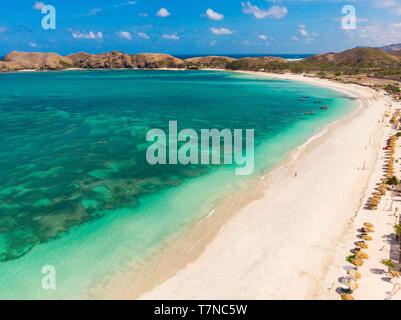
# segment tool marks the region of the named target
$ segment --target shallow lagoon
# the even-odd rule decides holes
[[[177,120],[181,128],[255,129],[256,169],[253,175],[260,175],[284,159],[296,146],[300,145],[330,122],[350,112],[353,101],[336,92],[296,82],[266,79],[250,75],[223,72],[201,71],[124,71],[81,71],[1,74],[0,101],[1,118],[0,131],[0,298],[56,298],[85,297],[89,288],[132,263],[145,261],[171,237],[209,213],[220,199],[232,192],[246,187],[251,177],[237,177],[233,166],[172,165],[150,166],[146,161],[146,132],[153,128],[161,128],[167,131],[168,121]],[[44,265],[54,265],[57,271],[57,291],[46,291],[41,288],[41,270]],[[329,105],[329,110],[320,110],[321,105]],[[314,115],[304,116],[306,111],[314,111]]]

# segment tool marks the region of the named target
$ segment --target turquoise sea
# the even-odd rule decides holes
[[[167,129],[169,120],[177,120],[179,129],[255,129],[256,165],[253,177],[262,175],[283,160],[296,148],[331,122],[344,116],[354,110],[355,101],[337,92],[292,81],[272,80],[256,76],[224,72],[202,71],[144,71],[134,70],[110,71],[77,71],[0,74],[0,299],[18,298],[29,299],[85,298],[93,286],[136,263],[141,263],[160,250],[170,239],[210,213],[221,198],[233,192],[249,187],[252,177],[235,176],[234,166],[170,165],[151,166],[146,161],[146,132],[153,128]],[[46,265],[55,266],[57,285],[56,290],[43,290],[41,269]],[[322,105],[329,105],[329,110],[321,110]],[[304,115],[311,110],[314,115]]]

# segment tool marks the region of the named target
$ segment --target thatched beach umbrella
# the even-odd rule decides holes
[[[372,201],[372,202],[376,202],[379,203],[381,199],[381,195],[379,194],[377,194],[373,196]]]
[[[354,291],[358,289],[359,288],[358,283],[354,280],[350,278],[346,280],[345,283],[349,288],[350,290]]]
[[[341,293],[341,299],[345,301],[350,301],[355,300],[354,298],[351,294],[347,293],[343,293],[342,295]]]
[[[352,259],[351,263],[356,266],[358,266],[358,267],[363,265],[364,264],[363,260],[359,258],[354,258],[356,259]]]
[[[364,234],[363,236],[362,234],[362,239],[366,241],[371,241],[374,239],[372,237],[366,234]]]
[[[368,253],[367,255],[366,253],[362,251],[358,251],[355,255],[356,258],[361,259],[369,259]]]
[[[379,200],[374,198],[372,198],[370,202],[370,205],[377,206],[379,204]]]
[[[374,233],[374,229],[373,228],[365,227],[361,229],[361,232],[364,234],[370,233]]]
[[[361,279],[361,275],[358,271],[356,267],[355,269],[349,269],[347,270],[347,274],[351,277],[356,280]]]
[[[366,249],[368,248],[368,244],[364,241],[360,241],[356,243],[356,246],[362,249]]]
[[[382,186],[379,187],[379,191],[382,196],[384,196],[385,195],[387,191],[387,187],[382,185]]]

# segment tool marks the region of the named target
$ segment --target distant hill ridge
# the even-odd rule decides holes
[[[0,71],[10,71],[30,69],[37,70],[59,70],[72,68],[103,69],[145,68],[150,69],[158,68],[175,69],[204,69],[209,68],[235,70],[242,70],[303,73],[301,72],[320,71],[350,73],[371,73],[390,69],[401,74],[401,55],[397,54],[401,49],[401,45],[391,45],[383,48],[356,48],[337,53],[329,53],[316,55],[299,61],[289,61],[275,57],[253,57],[236,59],[229,57],[219,56],[199,57],[184,59],[180,59],[168,54],[153,53],[129,54],[117,51],[98,54],[93,54],[82,52],[66,56],[62,56],[56,53],[24,52],[13,51],[4,57],[0,62]]]
[[[387,52],[397,55],[401,55],[401,43],[397,44],[393,44],[386,46],[385,46],[381,48]]]
[[[401,49],[401,43],[397,43],[399,44],[393,44],[386,46],[382,47],[383,50],[388,51],[400,51]]]
[[[378,48],[354,48],[338,53],[330,53],[318,55],[308,58],[303,60],[308,63],[317,65],[330,63],[336,65],[351,65],[365,67],[377,67],[390,66],[397,63],[401,62],[401,57],[395,55],[382,49]]]

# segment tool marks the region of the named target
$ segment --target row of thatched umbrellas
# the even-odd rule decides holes
[[[367,205],[368,209],[373,210],[377,210],[378,206],[380,203],[382,198],[386,193],[389,189],[389,180],[393,178],[395,173],[394,169],[395,157],[394,158],[396,143],[398,138],[397,135],[393,135],[388,139],[387,144],[386,150],[387,150],[386,154],[388,158],[384,167],[385,171],[385,175],[380,181],[375,191],[370,198]]]
[[[358,285],[357,280],[361,279],[361,274],[358,269],[364,264],[364,260],[368,259],[369,257],[367,253],[362,250],[364,249],[368,249],[368,243],[366,242],[373,240],[373,238],[370,234],[374,232],[374,225],[368,222],[365,222],[363,227],[360,229],[360,233],[357,238],[361,239],[355,243],[355,248],[350,251],[352,253],[345,259],[354,266],[347,270],[347,276],[344,283],[347,287],[347,289],[344,289],[341,293],[341,300],[355,300],[353,296],[353,292],[358,289]]]
[[[369,257],[367,253],[362,250],[368,249],[368,242],[373,240],[372,234],[374,231],[374,224],[367,222],[365,222],[358,235],[359,240],[355,243],[355,248],[350,251],[352,253],[345,259],[354,266],[347,270],[347,276],[344,283],[348,288],[341,291],[341,300],[354,300],[353,292],[358,289],[358,285],[357,280],[361,279],[361,274],[358,269],[364,264],[364,260],[368,259]],[[377,210],[379,204],[382,198],[389,189],[389,182],[394,176],[395,150],[398,137],[397,135],[393,135],[388,139],[386,148],[387,152],[386,153],[387,159],[384,167],[385,173],[368,202],[368,209],[373,210]],[[400,117],[399,112],[395,112],[390,121],[391,124],[396,125],[399,123]]]

